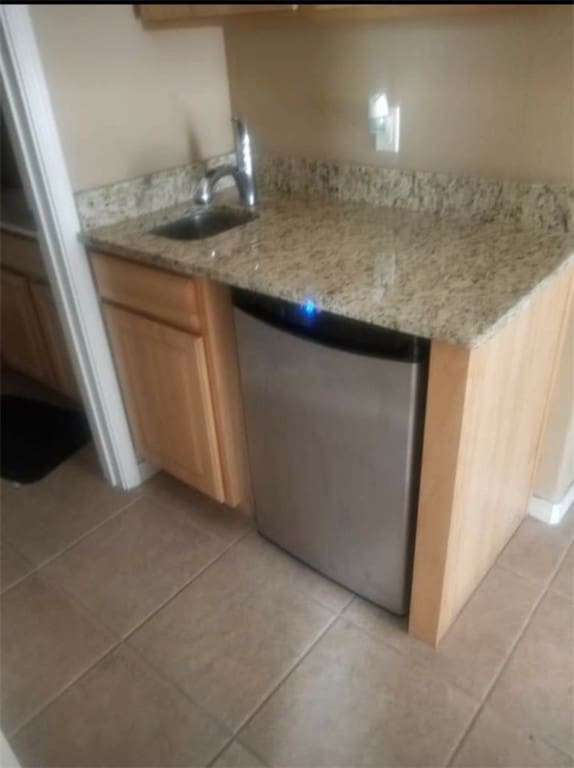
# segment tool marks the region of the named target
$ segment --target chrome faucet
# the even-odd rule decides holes
[[[241,202],[249,208],[254,208],[256,204],[256,193],[250,139],[247,129],[242,120],[237,117],[232,117],[236,160],[236,165],[226,165],[207,171],[201,180],[194,196],[195,204],[208,205],[212,202],[214,188],[218,181],[226,176],[232,176],[237,186]]]

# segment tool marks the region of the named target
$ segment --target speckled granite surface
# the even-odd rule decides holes
[[[475,176],[454,176],[446,174],[387,169],[373,166],[345,165],[311,160],[262,156],[256,159],[257,185],[263,193],[327,199],[337,202],[352,202],[424,212],[478,222],[498,221],[526,228],[536,228],[551,232],[574,232],[574,186],[514,183]],[[78,192],[76,200],[83,229],[87,230],[116,223],[191,200],[205,167],[210,168],[234,161],[234,153],[212,157],[204,163],[188,164],[99,188]],[[231,185],[230,179],[223,179],[218,189]]]
[[[335,201],[365,203],[371,205],[401,208],[479,222],[497,221],[527,228],[537,228],[552,232],[574,232],[574,186],[517,183],[475,176],[453,176],[448,174],[389,169],[372,166],[346,165],[303,159],[271,157],[260,157],[256,165],[260,190],[272,194],[319,197]]]
[[[184,204],[83,235],[91,247],[136,261],[184,274],[208,276],[222,282],[298,302],[312,298],[318,307],[345,316],[434,339],[473,347],[495,334],[554,275],[574,262],[574,235],[562,232],[549,233],[535,229],[522,230],[511,224],[453,220],[433,214],[352,203],[335,203],[322,198],[263,197],[258,220],[203,241],[180,242],[147,233],[155,226],[180,217],[189,207]]]
[[[206,168],[216,167],[234,161],[234,153],[212,157],[205,162],[184,165],[98,188],[77,192],[75,196],[79,217],[84,230],[113,224],[129,218],[133,218],[190,200]],[[223,179],[217,189],[228,187],[232,181]]]

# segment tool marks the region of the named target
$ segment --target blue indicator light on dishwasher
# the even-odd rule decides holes
[[[311,300],[307,300],[303,305],[303,310],[304,314],[308,317],[312,317],[316,314],[317,310],[315,303]]]

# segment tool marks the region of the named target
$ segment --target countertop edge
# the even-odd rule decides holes
[[[153,255],[99,238],[94,232],[82,232],[79,237],[89,249],[137,263],[183,276],[192,276],[205,277],[229,286],[257,291],[269,296],[289,300],[278,291],[273,291],[265,287],[254,288],[252,284],[243,283],[221,272],[216,276],[210,268],[191,263],[183,265],[177,260],[171,260],[164,255]],[[494,323],[485,330],[471,337],[445,338],[437,334],[424,334],[419,330],[389,325],[381,326],[431,340],[469,349],[474,349],[493,338],[507,326],[513,318],[525,311],[541,290],[574,265],[574,250],[564,260],[540,280],[535,287],[504,312]],[[369,321],[338,310],[328,310],[343,317],[369,322]]]

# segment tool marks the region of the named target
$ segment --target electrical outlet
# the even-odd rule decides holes
[[[382,151],[398,153],[399,149],[400,127],[400,107],[396,106],[390,108],[387,116],[381,121],[381,125],[377,129],[375,135],[375,146],[377,151]]]

